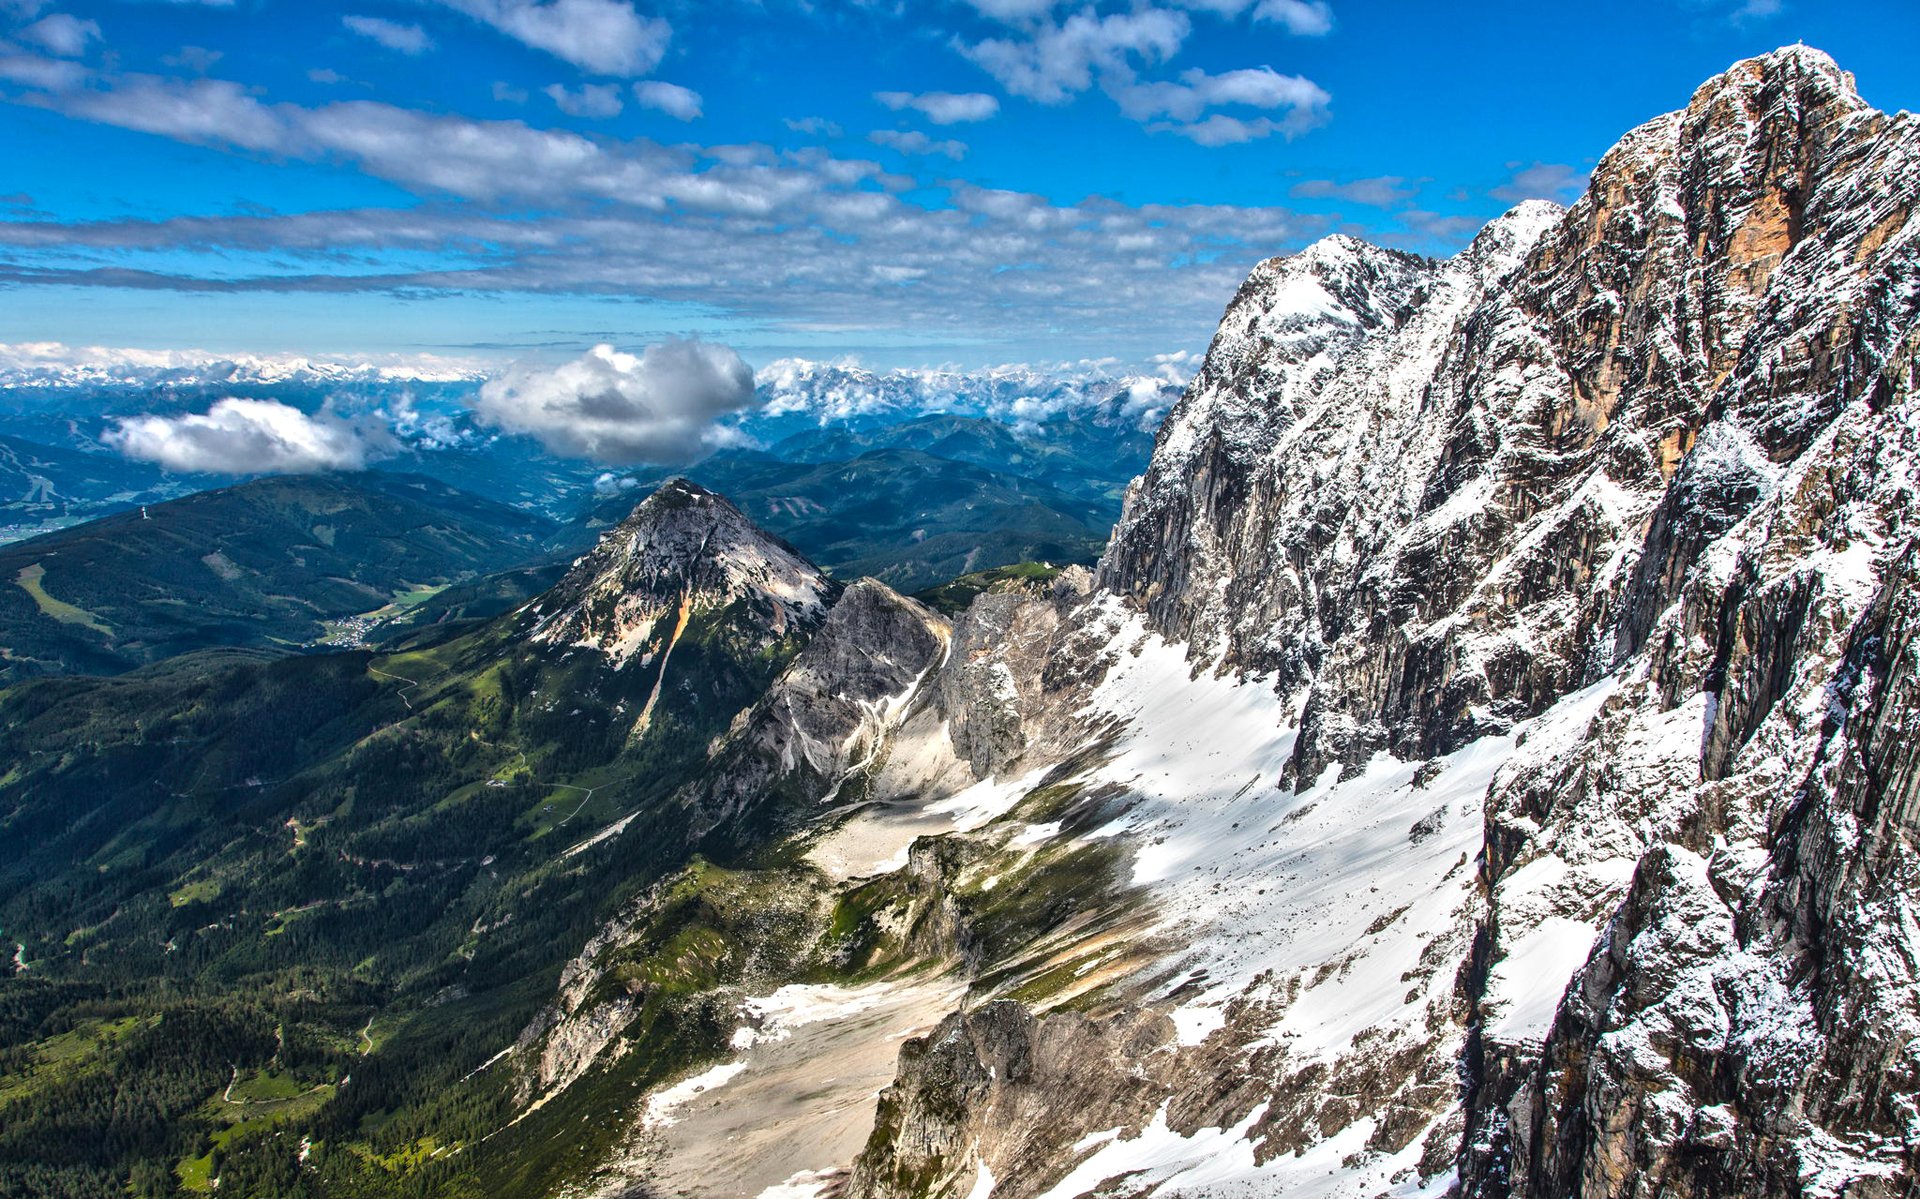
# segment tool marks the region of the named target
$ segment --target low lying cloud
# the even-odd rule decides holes
[[[146,415],[123,419],[101,439],[128,458],[155,463],[171,471],[220,474],[305,473],[326,470],[358,470],[382,451],[384,440],[326,411],[313,416],[278,401],[227,397],[214,403],[207,413],[176,416]]]
[[[484,385],[475,408],[475,417],[488,426],[532,436],[553,453],[611,464],[688,462],[726,439],[714,421],[756,404],[753,372],[730,347],[696,341],[673,340],[648,347],[637,357],[600,344],[583,356],[551,369],[519,364]]]

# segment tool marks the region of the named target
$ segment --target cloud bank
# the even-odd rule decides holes
[[[314,416],[274,400],[227,398],[215,402],[207,413],[176,416],[146,415],[123,419],[101,439],[128,458],[154,463],[174,472],[223,474],[290,473],[361,469],[383,449],[384,438],[367,432],[326,411]]]
[[[551,369],[518,364],[482,387],[474,413],[483,424],[536,438],[549,452],[609,464],[689,462],[725,438],[714,422],[755,404],[754,373],[730,347],[710,343],[671,340],[648,347],[637,357],[601,344],[583,356]]]

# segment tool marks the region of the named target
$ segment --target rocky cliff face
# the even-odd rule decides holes
[[[995,1196],[1090,1193],[1125,1177],[1128,1192],[1227,1194],[1225,1178],[1305,1181],[1284,1162],[1334,1151],[1328,1194],[1453,1185],[1473,1194],[1896,1194],[1914,1185],[1920,953],[1914,930],[1911,585],[1920,406],[1914,398],[1920,293],[1920,124],[1874,111],[1826,56],[1799,46],[1741,64],[1703,86],[1687,108],[1634,130],[1598,165],[1589,194],[1567,212],[1528,204],[1496,222],[1458,259],[1430,264],[1337,238],[1259,268],[1231,305],[1202,374],[1171,417],[1099,572],[1099,583],[1213,680],[1163,680],[1201,706],[1213,687],[1271,689],[1287,800],[1240,800],[1265,837],[1215,825],[1216,851],[1192,867],[1245,890],[1194,894],[1157,866],[1218,795],[1188,775],[1131,784],[1182,804],[1130,822],[1149,838],[1133,872],[1172,908],[1186,897],[1213,911],[1174,921],[1186,930],[1236,927],[1241,943],[1189,955],[1202,969],[1199,1011],[1230,995],[1205,1043],[1237,1064],[1205,1126],[1147,1126],[1135,1110],[1104,1148],[1061,1151],[1049,1169],[976,1118],[1009,1101],[1008,1082],[954,1084],[964,1115],[928,1109],[924,1072],[969,1073],[956,1048],[981,1040],[969,1026],[906,1058],[889,1138],[950,1163],[966,1137],[977,1164],[923,1190],[904,1150],[878,1150],[857,1175],[870,1194],[955,1193],[990,1175]],[[1294,821],[1338,803],[1351,824],[1424,790],[1470,798],[1408,823],[1409,843],[1344,896],[1354,906],[1411,874],[1410,896],[1316,959],[1293,929],[1264,974],[1227,969],[1275,908],[1250,892],[1302,903],[1323,889],[1301,866],[1330,857],[1323,843],[1250,871],[1236,857],[1270,853]],[[1399,959],[1405,1003],[1312,1017],[1312,991]],[[1128,733],[1178,758],[1164,705],[1133,704]],[[1423,873],[1421,846],[1453,843],[1478,860],[1477,879]],[[1219,1132],[1250,1148],[1242,1169],[1208,1173],[1196,1147]],[[1163,1050],[1158,1097],[1176,1114],[1201,1096]],[[1062,1108],[1107,1084],[1060,1082],[1051,1097]],[[1380,945],[1424,909],[1426,921],[1397,949]],[[1124,654],[1102,686],[1123,686]]]

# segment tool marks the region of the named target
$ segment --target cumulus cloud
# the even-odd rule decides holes
[[[684,463],[697,457],[720,439],[715,420],[755,404],[753,372],[734,351],[723,345],[674,339],[647,348],[637,357],[601,344],[579,358],[552,368],[519,364],[483,385],[474,413],[484,424],[537,438],[550,452],[606,463]]]
[[[19,31],[16,36],[53,54],[63,57],[77,57],[84,53],[89,43],[100,38],[101,30],[97,22],[79,18],[63,13],[54,13]]]
[[[101,439],[128,458],[155,463],[169,470],[196,473],[248,474],[255,473],[306,473],[324,470],[358,470],[380,451],[382,439],[327,412],[311,415],[274,400],[227,398],[215,402],[206,413],[175,416],[144,415],[123,419]]]
[[[1302,121],[1318,121],[1332,97],[1312,81],[1296,75],[1283,75],[1265,66],[1213,74],[1197,68],[1182,73],[1178,82],[1164,81],[1128,84],[1114,89],[1114,96],[1125,114],[1138,121],[1163,116],[1179,122],[1194,122],[1208,109],[1225,106],[1292,110]]]
[[[647,74],[660,64],[671,38],[671,26],[664,19],[641,16],[627,0],[436,0],[440,4],[455,9],[532,48],[537,49],[593,73],[628,77]]]
[[[1405,203],[1414,198],[1418,190],[1402,176],[1380,176],[1346,181],[1319,179],[1305,180],[1293,186],[1290,194],[1298,198],[1343,200],[1374,207],[1390,207]]]
[[[570,90],[558,83],[543,89],[559,109],[569,115],[593,119],[608,119],[619,115],[624,108],[619,89],[614,85],[583,84],[578,90]]]
[[[964,157],[968,149],[965,144],[956,140],[937,140],[918,130],[876,130],[869,134],[869,139],[872,143],[893,149],[900,153],[912,156],[942,155],[956,161]]]
[[[1046,104],[1057,104],[1091,88],[1097,77],[1132,78],[1135,60],[1147,63],[1164,61],[1178,52],[1192,28],[1185,14],[1148,7],[1134,12],[1098,15],[1091,8],[1070,16],[1063,22],[1045,20],[1017,37],[989,38],[973,44],[959,43],[959,51],[994,77],[1009,92]]]
[[[1517,203],[1530,199],[1544,199],[1567,204],[1586,189],[1589,173],[1566,164],[1537,162],[1526,166],[1516,163],[1507,164],[1515,172],[1506,183],[1492,189],[1490,193],[1494,198],[1509,203]]]
[[[383,18],[347,14],[341,19],[345,28],[386,48],[410,56],[417,56],[433,48],[433,41],[418,24],[391,21]]]
[[[999,111],[999,102],[995,97],[982,93],[927,92],[918,94],[895,91],[875,92],[875,100],[895,111],[911,110],[919,112],[934,124],[941,125],[975,122],[991,118]]]
[[[682,121],[690,121],[700,118],[703,113],[703,99],[699,93],[682,86],[662,81],[643,81],[634,84],[632,89],[635,99],[642,107],[658,111]]]

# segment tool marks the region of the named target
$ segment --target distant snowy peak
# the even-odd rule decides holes
[[[198,350],[149,350],[133,348],[73,347],[58,343],[0,344],[0,388],[124,388],[296,384],[426,382],[476,382],[487,377],[489,365],[478,360],[425,355],[385,356],[342,361],[295,355],[220,354]]]
[[[599,649],[620,667],[638,654],[643,662],[671,647],[693,617],[740,605],[736,613],[768,642],[817,627],[840,588],[784,541],[761,529],[724,498],[685,479],[674,479],[643,501],[626,520],[604,533],[595,549],[578,560],[565,578],[530,607],[530,639],[541,644]]]
[[[1160,374],[1115,374],[1101,369],[1053,370],[1017,365],[966,371],[931,369],[872,370],[858,365],[791,358],[773,362],[756,373],[756,386],[763,407],[751,419],[802,419],[821,425],[889,421],[936,413],[983,417],[1008,424],[1041,424],[1064,417],[1092,415],[1149,428],[1157,424],[1184,387],[1185,377],[1171,359]]]

